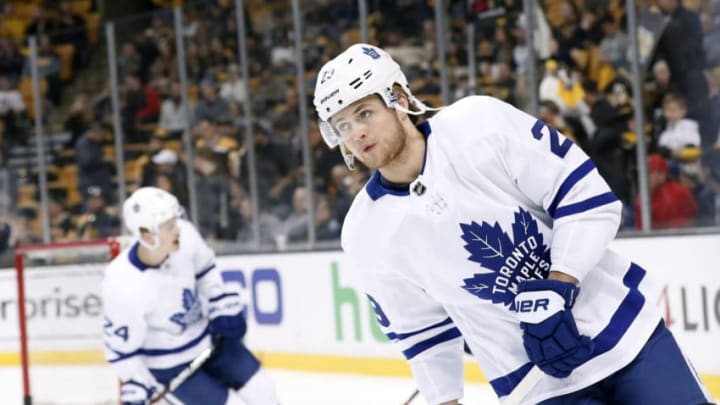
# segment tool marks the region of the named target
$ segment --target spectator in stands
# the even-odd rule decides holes
[[[135,44],[131,41],[123,43],[120,54],[118,58],[118,81],[124,81],[127,76],[131,74],[137,74],[141,69],[142,60]]]
[[[229,186],[225,170],[222,166],[226,163],[213,150],[206,148],[196,150],[194,155],[193,166],[195,173],[195,186],[198,206],[202,208],[199,213],[198,223],[200,232],[208,238],[215,239],[223,227],[222,224],[228,222],[228,212]]]
[[[247,95],[244,81],[240,76],[240,70],[238,64],[231,64],[227,70],[227,79],[222,84],[220,90],[220,97],[230,102],[241,104],[247,101]]]
[[[648,173],[652,229],[661,229],[695,226],[698,209],[697,202],[691,192],[683,185],[677,181],[668,178],[668,165],[665,159],[659,154],[651,154],[648,159]],[[635,201],[635,216],[637,229],[642,229],[642,218],[639,197]]]
[[[3,121],[5,132],[13,143],[21,142],[25,137],[21,133],[21,122],[26,119],[26,107],[22,96],[18,89],[14,87],[8,77],[4,76],[0,76],[0,120]]]
[[[57,191],[49,192],[48,204],[49,222],[51,238],[53,242],[71,241],[78,238],[78,230],[71,214],[65,207],[66,193]]]
[[[73,12],[71,1],[64,0],[60,2],[58,10],[53,21],[54,30],[53,41],[54,44],[68,44],[72,45],[74,49],[73,56],[73,69],[76,69],[86,62],[89,55],[86,21],[83,17]]]
[[[111,209],[107,207],[102,186],[93,185],[88,187],[86,194],[88,196],[86,212],[78,218],[79,236],[84,240],[118,235],[120,232],[120,223],[118,217]]]
[[[659,0],[658,5],[663,13],[670,18],[657,44],[655,59],[663,59],[667,61],[671,74],[671,82],[676,89],[688,102],[688,116],[699,123],[704,145],[710,145],[715,142],[714,135],[709,133],[709,121],[711,113],[708,109],[708,90],[704,72],[706,65],[703,47],[703,34],[698,14],[683,7],[681,0]]]
[[[131,73],[126,76],[123,90],[125,103],[122,111],[123,127],[127,137],[130,142],[146,142],[149,138],[149,130],[145,130],[145,124],[153,123],[157,122],[160,110],[159,96],[157,92],[151,85],[142,83],[139,75],[135,73]]]
[[[41,242],[41,238],[33,232],[33,224],[37,218],[37,214],[35,208],[26,207],[18,210],[14,215],[4,217],[0,216],[0,254],[6,254],[20,244],[29,244]]]
[[[25,31],[25,37],[45,35],[51,33],[54,29],[54,24],[52,18],[48,14],[44,7],[40,6],[35,9],[33,15],[28,23],[27,23]]]
[[[158,186],[158,177],[166,177],[171,184],[169,187],[160,187],[171,193],[176,196],[183,206],[187,206],[188,202],[187,183],[187,179],[185,166],[179,161],[177,155],[174,151],[167,149],[163,149],[152,156],[150,164],[143,167],[143,177],[141,183],[142,186]]]
[[[334,212],[327,195],[321,194],[316,196],[315,223],[316,240],[320,241],[327,240],[337,240],[340,236],[341,224]]]
[[[90,100],[87,94],[83,93],[78,93],[75,97],[67,117],[64,123],[64,129],[70,133],[70,138],[64,147],[68,148],[72,148],[80,137],[87,131],[95,120],[95,112],[90,103]]]
[[[254,241],[253,230],[254,223],[252,211],[252,200],[247,196],[243,196],[235,206],[235,211],[232,217],[233,226],[230,228],[236,230],[236,240],[241,243],[248,244]],[[275,246],[275,235],[281,231],[281,220],[276,216],[259,207],[259,215],[258,219],[259,227],[259,242],[260,247]]]
[[[706,58],[706,68],[711,69],[720,65],[720,26],[715,22],[711,13],[705,11],[700,13],[700,18],[703,34],[703,47]]]
[[[630,143],[626,139],[626,135],[633,112],[630,102],[630,97],[627,84],[621,81],[617,81],[610,85],[592,106],[590,115],[597,128],[595,133],[590,142],[589,153],[602,177],[607,181],[610,187],[617,197],[627,206],[632,204],[628,169],[633,158],[629,152]]]
[[[150,68],[150,77],[155,78],[163,77],[173,81],[179,80],[177,58],[175,54],[175,46],[171,38],[160,38],[157,43],[159,55],[156,57]]]
[[[703,153],[701,160],[701,167],[704,186],[704,196],[706,199],[708,194],[712,194],[712,214],[708,219],[707,210],[705,215],[699,219],[701,225],[720,225],[720,149],[712,149]]]
[[[326,189],[330,186],[332,180],[331,175],[333,168],[339,164],[344,164],[342,156],[338,151],[329,149],[322,140],[317,121],[314,120],[309,123],[308,134],[309,144],[313,170],[313,175],[316,180],[319,187]],[[295,161],[302,162],[302,151],[300,147],[295,150]]]
[[[666,127],[661,133],[658,140],[658,145],[662,155],[681,163],[681,169],[686,168],[690,165],[697,166],[696,164],[700,155],[700,148],[701,138],[697,122],[686,117],[687,113],[687,105],[685,100],[682,96],[670,93],[663,98],[663,111],[664,117],[667,123]],[[691,172],[698,172],[695,168]]]
[[[186,111],[182,103],[180,84],[176,82],[172,82],[169,87],[169,91],[167,97],[162,103],[160,109],[160,117],[158,127],[167,132],[167,137],[171,139],[180,139],[189,122]]]
[[[291,211],[287,217],[282,222],[282,232],[287,238],[288,243],[308,241],[308,224],[310,220],[307,199],[307,188],[301,185],[293,187]]]
[[[289,174],[291,169],[290,154],[286,146],[276,143],[271,140],[271,128],[265,124],[257,123],[253,125],[253,132],[256,161],[256,167],[260,205],[262,207],[270,205],[272,201],[277,201],[277,196],[282,193],[280,189],[285,187],[290,181]]]
[[[197,123],[202,120],[208,120],[221,121],[229,118],[228,109],[228,103],[225,99],[218,97],[215,83],[211,80],[208,79],[203,81],[200,86],[200,98],[196,104],[193,116],[194,122]]]
[[[603,37],[599,44],[601,62],[610,63],[616,70],[623,68],[627,69],[629,66],[627,56],[629,45],[629,39],[626,33],[621,30],[612,14],[608,13],[601,18],[601,25],[603,33]]]
[[[16,43],[11,40],[2,38],[4,39],[0,39],[0,74],[9,78],[14,85],[17,84],[23,72],[24,58],[20,52]]]
[[[554,102],[550,100],[541,100],[539,104],[538,117],[547,124],[553,127],[582,148],[585,149],[573,132],[572,128],[568,127],[558,105]]]
[[[61,97],[61,86],[60,73],[63,67],[62,62],[59,56],[53,49],[48,35],[40,35],[38,38],[38,56],[37,60],[39,76],[47,81],[47,87],[46,98],[56,107],[60,105]],[[23,70],[23,74],[29,77],[31,73],[30,61],[28,57],[25,61]]]
[[[658,136],[660,131],[665,125],[662,103],[663,99],[667,94],[674,93],[680,93],[675,89],[671,79],[671,73],[668,65],[666,61],[661,59],[656,61],[652,67],[652,76],[647,88],[648,90],[648,107],[653,123],[654,133]]]
[[[103,152],[103,144],[108,134],[108,130],[101,124],[97,123],[93,123],[90,129],[85,132],[78,140],[75,145],[75,157],[78,168],[78,187],[83,196],[83,200],[87,203],[89,196],[87,193],[90,187],[94,185],[101,188],[106,196],[110,192],[111,186],[112,169],[111,160],[105,158]]]
[[[15,213],[19,193],[18,180],[17,174],[13,168],[8,165],[5,156],[5,151],[0,147],[0,216],[9,217]]]

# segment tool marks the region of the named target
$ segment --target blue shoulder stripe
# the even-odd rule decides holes
[[[449,317],[444,320],[440,322],[424,328],[416,331],[405,333],[398,333],[390,332],[385,335],[391,340],[401,340],[421,333],[432,329],[452,323],[452,319]]]
[[[595,166],[592,160],[588,159],[569,174],[559,188],[553,200],[547,210],[552,217],[556,217],[555,212],[559,204],[575,185],[576,184],[595,168]]]
[[[216,266],[214,263],[210,265],[210,266],[203,270],[199,273],[195,275],[196,280],[201,278],[207,274],[210,271],[216,267]]]
[[[411,359],[434,346],[459,337],[461,336],[460,330],[454,327],[428,339],[422,341],[403,351],[403,353],[407,360],[411,360]]]
[[[554,220],[555,219],[583,212],[608,204],[619,201],[613,192],[607,192],[589,198],[585,200],[565,206],[558,208],[553,216]]]

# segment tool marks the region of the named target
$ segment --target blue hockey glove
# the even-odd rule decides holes
[[[219,316],[210,320],[210,332],[214,340],[221,338],[239,339],[245,336],[247,328],[243,312],[240,312],[235,315]]]
[[[214,339],[223,338],[240,339],[245,335],[247,327],[244,315],[241,309],[241,305],[239,299],[239,295],[235,293],[229,293],[209,299],[209,316],[210,322],[209,326],[211,335]]]
[[[147,386],[144,384],[131,379],[122,383],[120,398],[122,405],[143,405],[147,404],[156,392],[163,388],[160,386]]]
[[[587,361],[593,353],[594,343],[588,336],[583,336],[579,334],[571,309],[579,291],[579,287],[571,283],[555,280],[533,280],[520,282],[515,302],[521,327],[523,331],[523,341],[525,349],[531,361],[547,374],[559,378],[568,377],[573,370]]]

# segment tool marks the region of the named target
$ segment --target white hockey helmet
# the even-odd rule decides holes
[[[329,122],[332,116],[356,101],[373,94],[379,95],[388,107],[397,109],[406,113],[414,115],[421,115],[428,111],[435,110],[427,106],[413,96],[406,77],[397,62],[385,51],[378,47],[367,44],[359,43],[351,46],[333,59],[327,62],[320,70],[317,76],[313,102],[319,117],[319,129],[326,144],[331,148],[339,146],[347,164],[350,169],[354,169],[354,157],[343,144],[341,136]],[[395,84],[399,85],[417,111],[406,109],[399,104],[397,96],[392,92]]]
[[[150,249],[156,249],[159,245],[159,226],[172,218],[181,217],[183,212],[177,199],[175,196],[159,188],[153,187],[143,187],[136,190],[123,204],[123,219],[125,226],[142,245]],[[151,245],[141,239],[141,229],[149,231],[155,238],[155,242]]]

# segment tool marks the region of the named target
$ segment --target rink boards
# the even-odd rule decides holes
[[[376,375],[409,376],[409,368],[380,330],[365,295],[359,290],[356,275],[344,271],[342,254],[338,252],[227,256],[218,258],[225,280],[244,293],[249,324],[248,345],[257,352],[267,366],[294,370],[357,373]],[[664,283],[663,293],[655,298],[674,334],[715,397],[720,397],[720,358],[715,347],[720,340],[720,271],[716,265],[720,260],[720,235],[620,239],[612,243],[612,249],[631,257]],[[102,364],[102,302],[98,291],[103,269],[93,265],[82,266],[74,265],[28,270],[26,306],[30,339],[31,358],[34,364]],[[0,271],[0,365],[18,365],[18,330],[15,276],[13,271]],[[476,365],[467,362],[465,378],[469,381],[486,381]]]

